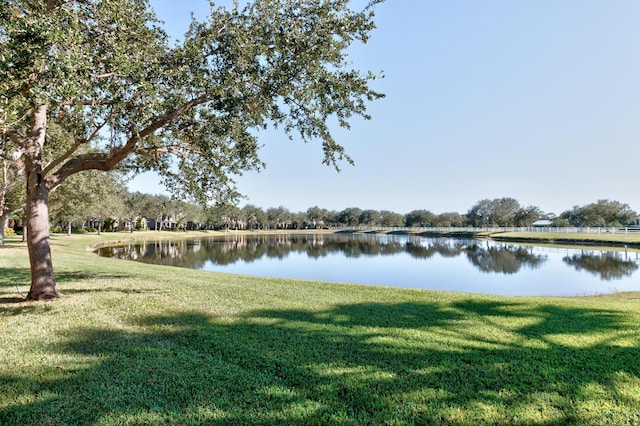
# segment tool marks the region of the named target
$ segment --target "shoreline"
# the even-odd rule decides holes
[[[571,233],[531,232],[477,231],[412,231],[408,230],[386,231],[366,231],[353,231],[353,233],[376,233],[394,235],[414,235],[424,237],[464,238],[485,239],[504,242],[533,243],[555,244],[562,245],[586,245],[590,246],[597,245],[623,248],[627,247],[640,249],[640,233],[626,234],[589,234],[585,238],[585,234]]]
[[[212,231],[148,231],[101,233],[100,240],[86,247],[89,252],[105,246],[112,246],[135,241],[163,239],[177,239],[232,235],[252,235],[285,233],[298,234],[331,233],[410,235],[435,238],[482,239],[504,242],[543,244],[597,246],[636,249],[640,249],[640,233],[633,233],[629,234],[619,233],[588,234],[574,233],[482,231],[389,230],[377,230],[373,229],[353,230],[334,229],[312,230],[303,229],[299,230],[266,230]],[[6,238],[5,243],[13,244],[17,243],[17,238]],[[66,234],[52,234],[52,238],[66,237]]]

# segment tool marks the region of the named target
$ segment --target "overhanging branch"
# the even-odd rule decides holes
[[[114,104],[114,102],[106,100],[96,100],[90,99],[92,100],[69,100],[58,103],[59,106],[84,105],[82,106],[109,106]]]
[[[108,121],[113,115],[113,109],[102,123],[96,127],[89,137],[85,138],[80,138],[76,139],[73,145],[62,155],[49,164],[43,171],[43,175],[45,176],[53,170],[60,164],[69,158],[82,145],[89,142],[94,139],[102,128],[106,125]]]
[[[51,190],[58,186],[68,177],[79,172],[89,170],[94,170],[109,171],[113,169],[129,155],[139,149],[137,145],[142,140],[196,106],[206,103],[214,99],[208,94],[204,94],[184,104],[180,107],[166,114],[150,124],[139,132],[134,132],[124,145],[120,148],[113,148],[108,152],[80,154],[70,159],[64,164],[57,171],[46,178],[48,187]]]
[[[21,147],[24,147],[25,139],[26,139],[24,135],[23,135],[19,132],[10,128],[6,130],[6,135],[16,144]]]
[[[163,154],[170,154],[182,158],[187,158],[191,152],[188,150],[180,150],[179,147],[141,147],[135,149],[134,152],[138,154],[147,155],[154,153]]]

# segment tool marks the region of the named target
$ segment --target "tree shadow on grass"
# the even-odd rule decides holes
[[[524,337],[542,339],[549,335],[566,334],[586,334],[625,330],[629,324],[625,322],[625,313],[601,309],[596,310],[584,308],[568,308],[552,304],[533,307],[523,303],[506,303],[469,300],[462,302],[454,303],[452,306],[465,312],[485,318],[508,316],[510,318],[529,318],[533,320],[532,324],[519,328],[518,332]]]
[[[27,305],[31,302],[26,302],[25,297],[29,290],[30,274],[30,268],[8,268],[4,267],[0,269],[1,274],[0,279],[0,315],[9,313],[16,315],[31,310]],[[81,271],[56,271],[55,277],[63,295],[69,295],[88,292],[109,292],[116,291],[126,293],[136,293],[136,290],[132,290],[117,288],[87,289],[65,289],[64,284],[68,283],[98,279],[118,279],[130,277],[126,273],[116,274],[109,274]]]
[[[79,360],[72,369],[45,367],[37,378],[18,372],[0,378],[1,424],[92,424],[96,423],[159,424],[447,424],[574,424],[633,421],[640,405],[640,345],[636,328],[622,311],[568,309],[552,304],[536,307],[515,303],[476,302],[472,300],[456,303],[380,303],[344,305],[323,311],[283,310],[254,311],[232,321],[200,313],[186,312],[133,319],[129,331],[83,327],[73,332],[49,350]],[[596,333],[611,334],[611,339],[583,340]],[[489,331],[482,339],[474,339],[474,329]],[[565,342],[554,340],[558,336],[570,339]]]
[[[90,272],[79,270],[77,271],[56,271],[55,274],[56,282],[62,284],[69,282],[96,279],[114,279],[131,277],[131,275],[124,273],[119,273],[115,274],[111,273],[106,274],[97,272]],[[0,279],[0,289],[7,287],[15,287],[16,282],[22,286],[28,286],[31,278],[29,268],[8,268],[4,267],[0,269],[2,276]]]

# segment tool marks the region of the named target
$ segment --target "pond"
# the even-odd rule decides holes
[[[168,241],[144,241],[116,247],[105,247],[98,250],[99,255],[151,263],[247,275],[314,280],[504,295],[578,296],[640,290],[640,282],[637,278],[640,261],[640,253],[632,250],[590,247],[540,246],[467,239],[433,238],[403,235],[356,234],[310,234],[232,235]]]

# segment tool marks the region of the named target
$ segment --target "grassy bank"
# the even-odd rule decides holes
[[[0,424],[66,425],[167,424],[480,424],[638,424],[640,413],[640,293],[628,293],[582,298],[515,298],[239,276],[157,266],[98,257],[84,248],[115,236],[53,236],[54,262],[63,299],[50,303],[23,303],[15,289],[16,280],[24,286],[29,275],[26,247],[13,239],[0,252]]]
[[[618,233],[588,233],[584,232],[576,233],[542,232],[514,232],[492,231],[459,231],[455,230],[439,231],[422,230],[416,231],[403,231],[349,231],[359,233],[378,232],[390,234],[415,235],[426,237],[471,238],[485,238],[502,241],[560,244],[614,246],[619,246],[640,247],[640,233],[637,232],[625,234],[622,230]]]
[[[640,233],[605,233],[599,234],[577,233],[528,232],[505,232],[492,234],[491,238],[498,240],[509,241],[516,241],[539,242],[563,244],[580,244],[603,245],[640,247]]]

